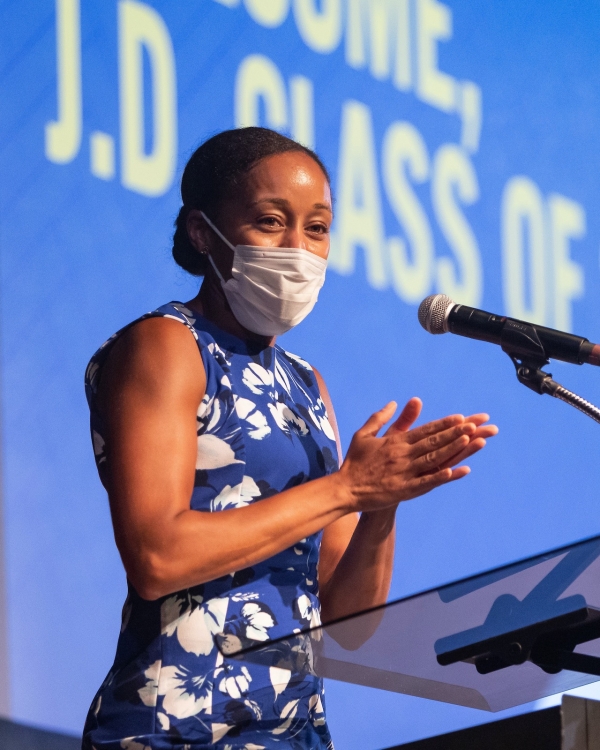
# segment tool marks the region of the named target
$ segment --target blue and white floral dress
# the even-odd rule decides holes
[[[129,585],[115,661],[91,706],[84,730],[84,750],[193,750],[210,747],[232,750],[271,748],[318,749],[333,747],[325,718],[322,681],[313,675],[290,641],[290,653],[274,666],[225,658],[215,644],[215,639],[237,639],[256,643],[278,638],[320,623],[317,572],[321,532],[307,538],[262,563],[153,601],[143,600]],[[182,322],[196,339],[206,372],[206,392],[197,414],[197,457],[195,483],[189,506],[201,513],[243,507],[338,469],[335,437],[311,366],[279,347],[258,347],[228,334],[179,303],[170,303],[143,317],[164,316]],[[92,439],[98,469],[102,473],[107,459],[102,425],[94,403],[102,365],[120,332],[107,341],[93,357],[86,371],[86,392],[91,412]]]

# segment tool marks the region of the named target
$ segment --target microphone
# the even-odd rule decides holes
[[[545,361],[550,358],[581,365],[585,363],[600,366],[600,345],[591,343],[588,339],[523,321],[497,315],[481,310],[456,303],[445,294],[436,294],[425,298],[419,306],[418,317],[423,328],[431,334],[440,334],[449,332],[470,338],[500,345],[505,352],[514,357],[521,358],[534,358]]]

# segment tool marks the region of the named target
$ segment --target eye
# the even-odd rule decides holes
[[[307,231],[317,234],[329,234],[330,229],[328,225],[322,222],[318,222],[307,227]]]
[[[277,227],[282,226],[282,222],[278,217],[271,215],[267,216],[263,216],[257,219],[257,223],[263,226],[272,227]]]

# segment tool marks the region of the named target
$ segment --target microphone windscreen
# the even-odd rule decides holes
[[[434,295],[430,295],[421,302],[418,312],[418,319],[423,328],[430,333],[435,334],[440,334],[448,332],[447,323],[447,319],[449,311],[455,304],[451,298],[444,294],[438,294]]]

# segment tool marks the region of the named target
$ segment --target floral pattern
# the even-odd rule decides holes
[[[269,646],[269,642],[320,624],[317,569],[321,532],[256,565],[155,601],[142,600],[131,586],[125,603],[115,662],[93,702],[84,729],[83,750],[193,750],[214,747],[224,750],[333,749],[325,717],[322,682],[312,671],[312,641],[301,634]],[[197,414],[197,452],[195,484],[189,506],[197,511],[214,512],[246,506],[338,469],[334,435],[310,364],[276,346],[259,348],[228,335],[178,302],[169,304],[146,316],[168,317],[185,324],[197,341],[206,372],[207,389]],[[120,331],[107,341],[93,357],[86,371],[86,394],[90,405],[93,448],[99,471],[105,470],[107,460],[103,427],[93,404],[102,366]],[[241,644],[265,643],[267,659],[243,662],[223,656]]]

